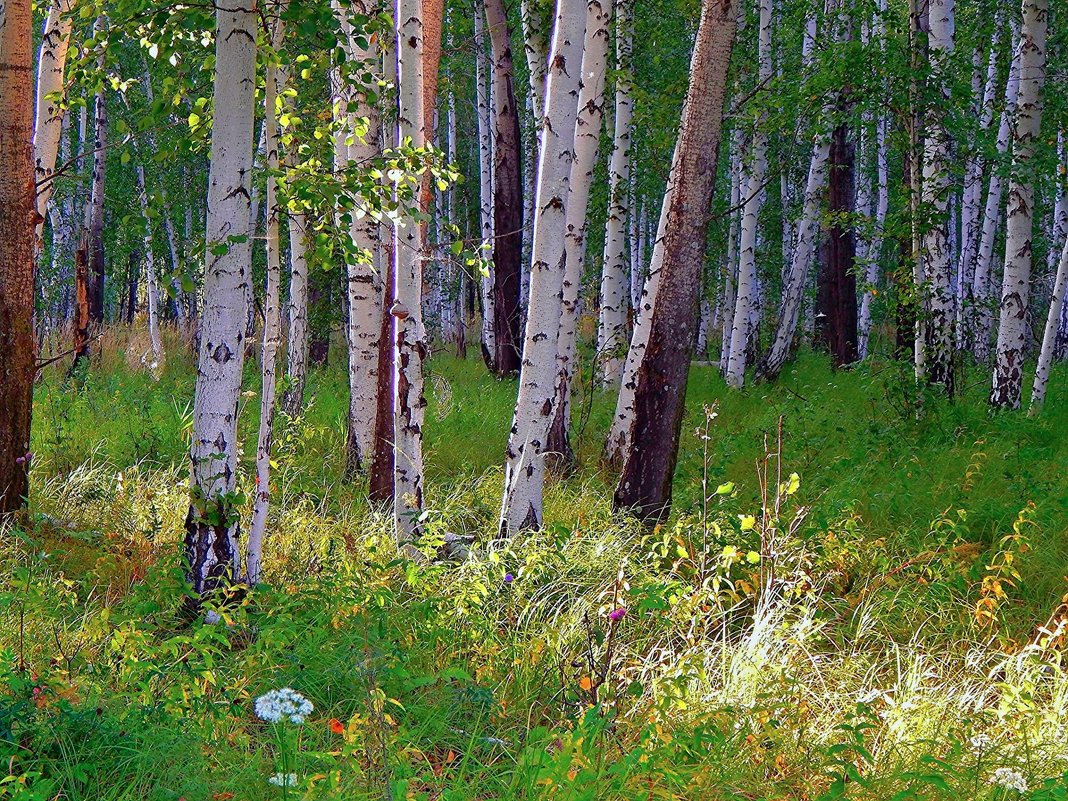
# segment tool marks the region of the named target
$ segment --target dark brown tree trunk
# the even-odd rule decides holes
[[[35,362],[33,329],[35,228],[37,223],[33,139],[32,16],[30,0],[8,0],[0,32],[0,209],[0,519],[21,509],[28,494],[28,481],[32,396]]]
[[[317,367],[325,367],[328,362],[332,314],[330,285],[324,286],[324,281],[332,279],[332,275],[319,270],[309,278],[309,355],[310,365]]]
[[[832,222],[826,231],[819,276],[817,284],[817,335],[830,352],[834,366],[839,367],[856,362],[858,354],[856,284],[854,268],[856,248],[855,232],[850,216],[853,212],[854,196],[854,147],[846,124],[839,124],[835,129],[831,141],[828,193],[828,207]]]
[[[85,358],[89,355],[89,332],[91,321],[90,297],[91,293],[88,260],[88,243],[84,231],[75,252],[75,313],[73,337],[73,344],[74,362],[72,366],[72,370]]]
[[[133,324],[138,308],[138,291],[140,280],[140,253],[135,249],[130,251],[128,262],[128,288],[125,306],[125,320],[128,326]]]
[[[493,171],[494,179],[494,245],[493,252],[494,274],[494,327],[495,343],[494,366],[499,377],[519,372],[521,364],[521,329],[520,293],[521,287],[523,210],[521,166],[522,162],[519,114],[514,91],[514,66],[504,0],[486,0],[485,9],[491,40],[492,71],[496,113],[493,125],[495,146]]]
[[[737,4],[731,0],[704,0],[692,61],[689,86],[662,216],[664,221],[654,249],[651,270],[660,269],[660,286],[651,314],[648,343],[635,376],[634,418],[631,430],[630,447],[614,497],[615,510],[631,510],[648,523],[663,519],[670,509],[674,469],[676,464],[690,362],[697,323],[701,276],[705,256],[707,228],[714,189],[727,79],[736,26]]]
[[[394,379],[393,348],[393,318],[390,312],[393,302],[394,273],[392,247],[387,244],[384,249],[384,262],[386,272],[384,279],[381,329],[379,343],[378,378],[378,396],[374,435],[374,447],[369,470],[369,499],[384,503],[392,502],[394,485],[393,412]]]

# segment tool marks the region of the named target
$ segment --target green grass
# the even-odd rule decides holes
[[[651,534],[609,514],[612,479],[596,462],[613,401],[584,382],[575,403],[579,472],[548,487],[546,529],[506,545],[493,542],[515,381],[495,381],[478,362],[437,355],[430,364],[426,442],[430,528],[475,534],[476,555],[463,565],[412,566],[394,559],[387,514],[366,505],[360,485],[342,480],[346,380],[339,366],[312,373],[304,417],[280,422],[264,586],[226,613],[229,627],[182,620],[177,545],[185,509],[185,440],[194,373],[173,339],[158,383],[136,368],[137,337],[114,331],[98,366],[75,381],[49,371],[36,390],[32,509],[23,526],[0,542],[0,754],[10,767],[0,797],[86,799],[263,799],[283,797],[266,779],[278,770],[279,734],[254,717],[251,701],[269,689],[288,684],[311,698],[317,710],[299,732],[299,798],[493,799],[997,799],[1017,797],[986,782],[998,766],[1022,771],[1035,799],[1068,798],[1068,678],[1061,667],[1062,641],[1038,645],[1038,628],[1057,619],[1068,566],[1068,371],[1057,368],[1042,417],[986,411],[984,372],[970,369],[955,403],[916,391],[906,367],[886,361],[835,373],[820,356],[806,352],[777,382],[732,393],[707,366],[692,371],[672,520]],[[784,433],[782,476],[801,475],[778,520],[762,521],[756,467],[782,418]],[[255,449],[258,375],[249,364],[241,423],[246,468]],[[703,477],[712,488],[733,482],[702,511]],[[977,753],[969,741],[976,733],[992,739]],[[708,406],[717,413],[702,441]],[[773,593],[760,591],[774,569]]]

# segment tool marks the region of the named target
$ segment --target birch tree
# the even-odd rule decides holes
[[[251,585],[257,584],[260,576],[264,541],[271,493],[270,476],[276,402],[277,356],[281,338],[281,259],[279,230],[282,211],[279,200],[278,182],[280,139],[278,118],[282,111],[280,93],[284,91],[278,59],[284,37],[285,23],[282,18],[285,8],[285,2],[274,2],[270,27],[271,50],[267,55],[268,60],[264,85],[264,113],[263,138],[267,171],[265,193],[266,215],[266,289],[264,297],[264,318],[261,355],[261,390],[252,527],[246,548],[244,580]]]
[[[733,0],[704,0],[691,62],[690,79],[650,269],[661,276],[657,299],[651,314],[649,339],[636,378],[635,411],[631,425],[630,445],[613,500],[614,510],[633,510],[641,518],[650,521],[662,519],[670,508],[672,480],[676,463],[697,310],[702,267],[706,245],[706,230],[717,170],[718,150],[738,8]]]
[[[743,193],[743,206],[739,247],[739,272],[726,379],[730,387],[739,388],[743,385],[747,359],[747,351],[751,333],[751,322],[758,292],[756,258],[758,221],[763,195],[762,190],[767,170],[768,136],[759,120],[752,138],[749,175]],[[759,63],[758,80],[764,86],[772,77],[771,42],[772,0],[759,0],[758,59]]]
[[[1065,306],[1065,297],[1068,290],[1068,239],[1065,240],[1054,281],[1050,305],[1043,333],[1043,337],[1034,380],[1029,412],[1033,416],[1040,412],[1044,403],[1047,384],[1056,346],[1060,323]]]
[[[633,112],[631,65],[633,28],[633,0],[616,0],[616,30],[614,122],[613,144],[609,169],[609,201],[602,269],[598,323],[597,352],[600,359],[600,376],[605,387],[613,387],[620,384],[625,355],[630,282],[627,243],[627,227],[631,217],[629,198],[631,186],[631,123]]]
[[[238,405],[245,346],[246,285],[250,278],[250,181],[253,155],[256,49],[256,9],[251,2],[216,8],[214,115],[212,125],[207,209],[204,299],[193,410],[193,429],[191,449],[191,501],[185,524],[185,553],[189,580],[200,598],[225,585],[238,574],[239,499],[236,490]]]
[[[1013,163],[1008,192],[1006,232],[1006,249],[997,343],[990,404],[997,408],[1020,408],[1032,258],[1034,197],[1033,179],[1029,172],[1040,131],[1043,81],[1045,77],[1048,0],[1024,0],[1020,40],[1019,90],[1013,134]]]
[[[55,0],[50,6],[39,55],[36,105],[33,135],[35,162],[35,182],[37,189],[37,214],[36,235],[39,247],[50,198],[54,188],[52,177],[56,164],[63,128],[64,111],[61,102],[65,88],[64,75],[72,22],[68,0]]]
[[[348,363],[349,402],[346,443],[346,472],[352,476],[365,469],[370,460],[374,445],[375,416],[378,403],[378,378],[381,325],[383,310],[383,270],[379,225],[366,199],[359,198],[348,219],[348,233],[358,256],[348,259],[346,266],[346,298],[348,313],[346,332]],[[363,169],[381,154],[379,134],[381,125],[377,110],[368,100],[362,88],[349,86],[356,77],[336,71],[334,100],[337,130],[335,134],[335,168],[343,170],[353,164]],[[340,23],[347,63],[353,70],[364,70],[376,57],[370,37],[354,29],[345,10],[336,5],[335,13]],[[361,17],[371,18],[377,10],[368,2],[356,2],[352,10]]]
[[[145,246],[145,262],[147,306],[147,325],[149,334],[152,360],[149,366],[152,373],[156,374],[162,362],[162,344],[159,325],[159,293],[156,267],[152,244],[151,222],[144,168],[140,163],[136,169],[139,194],[139,203],[146,227]]]
[[[392,307],[394,346],[394,518],[398,542],[403,545],[418,539],[422,533],[423,481],[422,429],[425,413],[423,363],[426,357],[426,343],[421,311],[423,242],[422,227],[413,214],[407,214],[395,229],[394,248],[394,286]],[[396,22],[398,93],[397,140],[401,147],[422,148],[425,143],[423,68],[423,37],[422,10],[419,0],[398,0]]]
[[[557,360],[557,384],[555,402],[555,415],[548,437],[548,451],[560,455],[565,463],[574,463],[575,457],[569,441],[571,398],[577,352],[578,301],[586,248],[587,211],[600,140],[604,107],[604,88],[611,8],[607,0],[590,0],[587,5],[585,38],[583,52],[574,145],[566,205],[564,274],[561,299],[561,316]]]
[[[547,435],[554,413],[562,286],[566,267],[564,241],[568,184],[576,124],[577,101],[586,13],[580,0],[560,0],[556,12],[546,88],[545,122],[540,131],[539,163],[530,267],[530,301],[525,332],[518,396],[506,453],[505,485],[500,522],[501,536],[541,526]]]
[[[35,232],[34,224],[36,201],[34,189],[32,53],[32,13],[30,0],[7,0],[0,14],[0,163],[3,167],[0,171],[0,376],[4,377],[0,382],[0,519],[24,507],[29,488],[30,436],[33,382],[36,368],[33,331]]]
[[[928,287],[929,320],[926,330],[925,376],[930,383],[941,385],[948,395],[953,395],[954,299],[951,283],[953,271],[952,256],[949,239],[949,201],[951,182],[949,159],[949,138],[942,122],[943,104],[947,102],[950,61],[954,45],[954,0],[929,0],[927,17],[929,57],[934,80],[940,82],[938,94],[943,101],[929,105],[925,125],[922,179],[922,203],[934,219],[924,233],[923,258]]]
[[[493,120],[491,110],[490,70],[486,53],[484,10],[484,2],[475,2],[474,11],[475,82],[479,165],[479,218],[483,253],[492,257],[494,244],[493,227],[494,203],[492,168],[493,162]],[[492,265],[481,278],[480,285],[482,308],[482,350],[488,368],[496,373],[495,315]]]
[[[989,288],[994,248],[1002,212],[1002,201],[1004,185],[1004,171],[994,164],[991,170],[976,261],[972,294],[974,300],[973,351],[978,361],[985,361],[989,355],[989,346],[992,323],[990,309]],[[1008,153],[1020,89],[1021,52],[1018,22],[1013,19],[1011,24],[1013,53],[1006,85],[1004,106],[1000,117],[996,143],[997,156],[1002,157]]]

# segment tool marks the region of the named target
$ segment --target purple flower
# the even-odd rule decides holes
[[[610,620],[615,621],[619,621],[625,616],[626,612],[626,607],[618,607],[612,611],[609,615]]]
[[[512,573],[506,573],[504,577],[504,581],[507,585],[514,581],[514,577]]]

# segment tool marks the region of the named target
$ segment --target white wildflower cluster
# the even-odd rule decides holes
[[[298,779],[296,773],[277,773],[268,779],[268,782],[273,785],[280,787],[290,788],[296,786]]]
[[[1006,789],[1014,789],[1021,793],[1027,792],[1028,786],[1026,779],[1019,771],[1006,767],[999,767],[994,772],[988,783],[997,785]]]
[[[302,695],[288,687],[270,691],[255,700],[255,713],[262,720],[273,723],[288,721],[297,725],[302,724],[314,708],[311,702]]]
[[[979,733],[970,738],[970,744],[973,752],[978,753],[988,750],[992,741],[991,737],[984,733]]]

